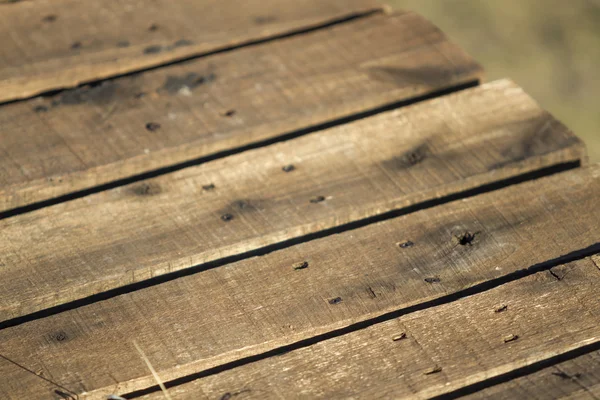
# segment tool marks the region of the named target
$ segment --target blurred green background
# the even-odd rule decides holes
[[[486,81],[507,77],[512,79],[521,86],[545,108],[574,131],[588,146],[588,153],[592,162],[600,162],[600,116],[595,101],[600,91],[600,0],[386,0],[393,7],[419,12],[437,25],[486,68]]]

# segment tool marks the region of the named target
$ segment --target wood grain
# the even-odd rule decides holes
[[[492,400],[533,399],[579,399],[594,400],[600,398],[600,351],[593,351],[578,357],[552,365],[539,371],[496,385],[464,397],[465,400],[472,400],[487,399]],[[591,256],[591,260],[600,272],[600,255]]]
[[[472,90],[241,154],[0,221],[0,281],[4,282],[0,299],[0,321],[16,317],[115,288],[306,235],[379,214],[459,192],[559,163],[581,159],[585,153],[581,142],[511,82],[501,81]]]
[[[237,399],[304,398],[342,399],[347,398],[398,398],[424,399],[444,394],[588,344],[600,342],[600,299],[597,295],[600,272],[588,259],[559,267],[566,275],[560,282],[548,272],[543,272],[477,295],[411,314],[305,348],[254,363],[170,389],[172,399],[218,399],[228,395]],[[160,400],[162,394],[157,393],[142,398]],[[554,398],[561,391],[549,391],[546,398]],[[407,336],[402,340],[392,340],[402,332]],[[507,306],[505,311],[497,312],[501,304]],[[514,396],[509,398],[535,398]]]
[[[3,7],[0,16],[0,36],[2,40],[0,56],[0,102],[25,98],[51,90],[73,87],[85,82],[107,78],[234,46],[241,45],[327,24],[353,16],[363,15],[382,8],[373,0],[300,0],[291,2],[278,0],[246,0],[242,2],[233,0],[153,0],[108,0],[93,2],[78,0],[37,0],[33,2],[21,2]]]
[[[202,58],[45,97],[6,105],[0,108],[0,212],[93,187],[157,169],[235,149],[345,117],[476,80],[481,72],[480,67],[454,45],[436,28],[419,16],[412,14],[396,14],[391,16],[377,15],[298,36]]]
[[[471,400],[485,399],[496,400],[529,399],[535,400],[554,399],[579,399],[594,400],[600,398],[600,352],[596,351],[568,361],[563,362],[534,373],[481,391],[469,396],[465,396],[464,399]]]
[[[0,330],[0,354],[39,372],[84,398],[99,398],[154,386],[155,382],[132,343],[136,340],[164,382],[288,345],[413,305],[444,296],[589,247],[600,243],[600,217],[596,202],[600,192],[600,166],[580,169],[425,210],[206,271],[22,324]],[[35,390],[12,380],[0,381],[0,394],[5,399],[44,399],[48,392]],[[531,302],[525,292],[495,298],[482,317],[493,316],[492,307],[509,300],[508,322],[514,318],[513,307],[520,309]],[[568,326],[580,317],[562,301],[539,315],[557,320],[564,327],[564,315],[574,315]],[[454,330],[456,325],[436,317],[441,311],[433,311],[430,318],[422,318],[424,332],[436,332],[436,327],[447,324]],[[405,364],[418,366],[419,374],[433,366],[428,358],[419,359],[406,354]],[[579,290],[567,282],[578,273],[557,269],[554,274],[563,278],[557,285],[567,285],[566,293]],[[527,337],[529,331],[505,331],[494,328],[494,342],[511,333]],[[444,342],[448,346],[466,341],[470,334],[457,332],[455,342]],[[481,321],[460,319],[460,327],[475,326]],[[325,365],[340,359],[332,356],[314,363]],[[598,302],[592,282],[590,306]],[[429,350],[428,354],[445,354],[445,348]],[[11,371],[0,369],[0,376],[11,376]],[[383,363],[396,377],[396,367]],[[279,357],[265,362],[278,366]],[[234,384],[227,386],[226,391],[239,390]],[[460,310],[460,306],[450,305],[448,310]],[[467,241],[466,231],[475,236]],[[572,343],[578,343],[575,330]],[[468,354],[477,354],[479,346]]]

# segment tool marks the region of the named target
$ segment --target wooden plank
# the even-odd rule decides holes
[[[206,271],[0,330],[1,354],[31,369],[43,371],[44,375],[86,398],[98,398],[154,386],[155,382],[131,341],[136,341],[163,380],[168,381],[308,339],[407,307],[455,293],[479,283],[496,279],[555,258],[571,254],[600,242],[600,219],[596,201],[600,193],[600,165],[526,183],[407,215]],[[44,398],[45,394],[11,381],[0,382],[0,394],[5,398]],[[510,309],[519,302],[519,296],[508,296]],[[568,272],[565,282],[577,273]],[[465,232],[471,232],[475,237],[470,239]],[[9,372],[0,370],[0,377]]]
[[[579,399],[594,400],[600,398],[600,352],[596,351],[552,366],[535,373],[495,386],[486,389],[463,398],[470,400],[484,399],[497,400],[528,399]]]
[[[469,400],[488,399],[492,400],[533,399],[595,399],[600,398],[600,351],[593,351],[572,359],[554,364],[538,371],[485,389],[463,398]],[[600,256],[591,256],[592,261],[600,271]]]
[[[476,80],[481,72],[480,67],[454,45],[436,28],[419,16],[412,14],[398,14],[391,16],[377,15],[318,31],[174,65],[144,73],[108,81],[100,85],[63,92],[54,96],[6,105],[0,109],[0,212],[115,181],[153,170],[239,148],[286,134]]]
[[[395,111],[286,142],[247,152],[156,178],[0,221],[0,281],[11,283],[3,288],[0,304],[0,321],[86,297],[104,291],[317,232],[340,225],[477,187],[555,164],[582,159],[584,151],[580,141],[510,81],[501,81],[446,98]]]
[[[292,2],[277,0],[205,0],[201,1],[189,0],[109,0],[94,2],[75,0],[40,0],[33,2],[23,2],[2,8],[0,15],[0,36],[2,40],[0,71],[0,102],[30,97],[50,90],[73,87],[85,82],[111,77],[222,49],[254,42],[324,25],[354,16],[364,15],[381,9],[377,2],[370,0],[300,0]]]
[[[560,267],[566,276],[560,281],[546,271],[458,301],[411,314],[302,349],[237,368],[168,390],[173,399],[216,399],[236,393],[236,399],[303,398],[365,398],[405,398],[424,399],[445,394],[591,343],[600,342],[600,298],[597,294],[600,272],[588,259]],[[141,397],[148,400],[163,398],[161,393]],[[498,312],[499,305],[507,305],[506,311]],[[402,332],[407,336],[403,339],[394,341]],[[545,398],[556,398],[550,391]]]

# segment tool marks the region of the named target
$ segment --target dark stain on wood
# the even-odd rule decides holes
[[[38,105],[33,108],[33,110],[34,112],[39,113],[43,113],[48,112],[48,107],[43,105]]]
[[[454,74],[460,75],[462,73],[468,71],[456,71],[447,67],[421,66],[415,69],[411,68],[393,67],[387,65],[382,67],[372,67],[368,68],[368,72],[371,77],[376,80],[389,83],[393,83],[403,87],[408,86],[422,85],[432,87],[438,87],[446,84],[452,78]]]
[[[143,182],[132,186],[128,188],[128,192],[136,196],[140,196],[144,197],[149,196],[154,196],[162,193],[162,189],[160,185],[154,182]]]
[[[336,298],[329,299],[328,302],[329,304],[334,305],[341,303],[343,301],[341,297],[334,297]]]
[[[489,170],[499,169],[514,163],[523,161],[530,158],[551,153],[558,148],[567,148],[577,144],[581,143],[580,139],[571,135],[565,133],[569,131],[566,127],[555,120],[549,115],[544,113],[543,115],[509,124],[505,128],[514,131],[522,131],[523,133],[520,140],[507,143],[505,148],[500,151],[501,156],[508,161],[496,163],[491,166]]]
[[[152,45],[145,48],[144,47],[143,53],[146,54],[155,54],[159,53],[163,51],[163,47],[158,45]]]
[[[122,41],[117,42],[117,47],[121,48],[125,48],[130,46],[130,42],[126,40],[122,40]]]
[[[201,75],[193,72],[187,74],[182,76],[167,76],[166,80],[162,87],[163,90],[170,94],[176,94],[185,87],[189,89],[193,89],[201,85],[210,83],[216,80],[216,75],[213,73],[209,73],[205,75]]]
[[[278,19],[274,16],[270,15],[264,15],[262,16],[258,16],[254,18],[254,22],[258,25],[262,25],[276,22],[277,20]]]
[[[154,122],[147,122],[145,126],[146,130],[153,132],[159,130],[161,127],[162,126],[158,123]]]
[[[421,163],[429,156],[430,152],[428,145],[426,143],[422,143],[397,156],[387,160],[382,161],[382,165],[386,170],[395,171],[402,171],[417,165]]]
[[[105,105],[113,102],[116,96],[119,85],[113,81],[104,81],[99,83],[87,85],[79,88],[64,91],[55,98],[52,102],[52,106],[67,105],[72,106],[86,104]]]
[[[69,340],[70,338],[68,334],[64,331],[57,331],[50,334],[50,338],[52,341],[59,342],[65,342]]]
[[[182,47],[187,46],[193,45],[193,42],[189,40],[185,39],[179,39],[181,40],[177,40],[173,45],[174,48]]]
[[[53,14],[51,14],[42,18],[42,20],[43,22],[48,23],[55,22],[57,20],[57,16]]]
[[[553,371],[551,374],[565,380],[569,380],[580,379],[582,375],[579,373],[577,373],[573,375],[569,375],[566,373],[562,371]]]

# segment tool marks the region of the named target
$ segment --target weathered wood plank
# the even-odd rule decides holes
[[[151,387],[154,381],[131,341],[138,343],[162,378],[167,381],[268,351],[471,287],[600,243],[600,221],[597,199],[600,194],[600,165],[530,182],[396,218],[181,278],[44,318],[0,330],[1,354],[33,370],[38,370],[70,390],[94,398]],[[0,393],[5,398],[44,398],[47,392],[37,392],[12,381],[0,382]],[[511,321],[521,300],[517,295],[508,297]],[[568,272],[565,279],[556,283],[565,285],[576,272]],[[426,325],[436,317],[422,319]],[[0,376],[10,373],[0,369]],[[558,321],[565,321],[559,312]]]
[[[0,299],[0,321],[19,316],[185,268],[235,255],[393,210],[470,189],[554,164],[582,159],[584,151],[580,141],[511,82],[501,81],[449,97],[406,108],[300,138],[218,160],[160,177],[126,186],[0,221],[0,281],[5,282]]]
[[[173,165],[270,139],[292,132],[476,80],[481,72],[480,67],[448,40],[439,30],[416,14],[377,15],[327,29],[179,64],[105,82],[98,86],[66,91],[54,96],[6,105],[0,111],[0,212]]]
[[[488,388],[463,398],[470,400],[484,399],[497,400],[528,399],[587,399],[591,400],[600,398],[600,351],[593,351],[578,357],[552,365],[541,370]],[[592,261],[600,272],[600,255],[590,257]],[[558,276],[562,276],[561,272]]]
[[[578,399],[595,400],[600,398],[600,352],[596,351],[552,366],[535,373],[494,386],[463,398],[469,400],[487,399],[496,400],[529,399],[535,400],[554,399]]]
[[[0,102],[28,97],[51,90],[77,86],[82,83],[123,74],[218,50],[279,36],[380,10],[378,3],[372,0],[300,0],[291,2],[278,0],[205,0],[201,1],[191,0],[108,0],[91,2],[78,0],[39,0],[34,2],[23,2],[2,8],[0,15],[0,36],[2,40],[0,56]]]
[[[559,267],[566,275],[559,281],[548,272],[539,273],[486,292],[447,304],[411,314],[305,348],[254,363],[170,389],[172,399],[213,399],[235,394],[235,399],[302,398],[340,399],[345,398],[407,398],[426,399],[462,388],[600,340],[600,298],[597,294],[600,272],[588,259]],[[149,400],[163,398],[156,393],[142,398]],[[559,392],[546,392],[546,398],[555,398]],[[393,341],[403,333],[407,336],[403,339]]]

